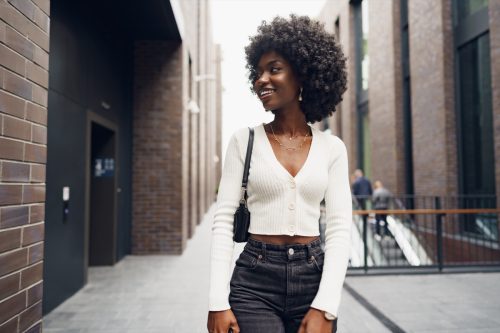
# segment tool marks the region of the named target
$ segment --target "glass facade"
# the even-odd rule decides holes
[[[459,0],[457,1],[456,2],[457,20],[459,23],[463,21],[475,13],[481,10],[482,9],[487,8],[488,4],[488,0]]]
[[[369,34],[369,0],[362,0],[360,1],[352,2],[353,14],[356,38],[356,91],[357,113],[357,167],[363,170],[367,177],[371,177],[371,153],[369,121],[369,106],[368,99],[369,77],[369,50],[368,46]]]
[[[361,3],[361,20],[362,32],[361,63],[361,75],[362,89],[367,91],[369,82],[369,61],[368,46],[369,24],[369,19],[368,10],[369,0],[363,0]]]
[[[412,126],[411,103],[411,85],[410,74],[409,41],[408,7],[408,0],[401,0],[400,4],[401,20],[401,58],[403,78],[403,129],[404,150],[405,164],[405,192],[410,195],[414,194],[413,165],[412,138]]]
[[[459,192],[464,195],[460,204],[460,208],[492,208],[496,207],[495,192],[495,173],[492,102],[489,21],[487,0],[454,0],[455,74],[458,150]],[[496,218],[483,216],[485,214],[470,214],[461,218],[461,229],[464,234],[477,238],[487,238],[492,237],[491,230],[498,230]],[[480,202],[470,202],[473,198]]]
[[[456,86],[456,101],[458,133],[459,178],[460,192],[467,195],[495,195],[493,132],[490,49],[487,0],[454,0],[454,9],[456,60],[455,70]]]
[[[465,194],[495,194],[494,156],[493,141],[491,81],[489,32],[460,47],[458,51],[459,90],[461,147],[462,188]]]
[[[369,179],[371,176],[371,150],[370,137],[371,139],[370,132],[370,122],[368,110],[368,103],[364,103],[360,108],[360,120],[361,124],[362,140],[361,144],[363,148],[362,153],[362,159],[363,163],[362,167],[364,170],[365,174]]]

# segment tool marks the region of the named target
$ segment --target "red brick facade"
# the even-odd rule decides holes
[[[191,19],[182,27],[183,43],[177,44],[148,41],[138,42],[135,47],[134,102],[134,154],[132,252],[136,254],[157,253],[181,253],[204,215],[215,199],[221,167],[215,156],[220,160],[221,124],[220,102],[221,88],[217,70],[220,61],[211,37],[210,19],[207,1],[201,1],[198,8],[196,2],[180,1],[181,11]]]
[[[200,220],[215,198],[215,191],[220,175],[220,165],[214,155],[220,156],[220,101],[219,60],[211,36],[208,2],[171,1],[182,41],[135,41],[134,50],[133,107],[132,210],[132,252],[136,254],[165,253],[178,254],[182,252]],[[44,256],[47,142],[47,115],[49,79],[49,46],[50,0],[0,0],[0,332],[41,332]]]
[[[330,127],[333,133],[340,136],[348,148],[349,167],[351,172],[356,168],[357,162],[357,138],[356,123],[357,119],[356,112],[356,94],[354,93],[356,89],[356,74],[354,58],[355,50],[354,38],[355,32],[352,9],[348,1],[336,2],[328,1],[319,16],[319,18],[325,25],[326,29],[332,33],[335,33],[335,22],[339,20],[339,39],[343,52],[347,59],[347,75],[348,85],[346,93],[343,96],[343,100],[330,120]]]
[[[133,177],[133,205],[132,252],[136,254],[153,253],[181,253],[187,240],[187,218],[184,207],[187,197],[187,188],[183,180],[188,177],[187,168],[183,162],[183,157],[187,155],[187,126],[183,123],[187,122],[187,111],[183,106],[183,53],[182,44],[177,42],[143,41],[135,44],[134,102]]]
[[[413,150],[415,193],[423,195],[438,195],[442,196],[456,194],[458,190],[457,161],[457,147],[454,98],[453,41],[451,1],[438,1],[426,0],[421,2],[409,1],[409,21],[410,65],[413,136]]]
[[[43,273],[45,176],[47,132],[47,106],[50,4],[48,0],[19,1],[15,0],[1,0],[0,5],[0,186],[0,332],[41,332]]]
[[[378,3],[371,0],[369,10],[370,36],[385,36],[385,38],[369,38],[370,68],[369,105],[372,160],[372,180],[379,179],[384,180],[384,185],[397,193],[404,193],[404,169],[403,124],[402,101],[402,77],[400,37],[399,28],[400,24],[399,13],[399,1],[389,1]]]
[[[452,1],[408,0],[408,6],[412,127],[413,174],[415,194],[445,196],[458,194],[457,126],[455,116],[455,82],[452,10]],[[409,170],[405,170],[403,114],[401,16],[400,1],[369,1],[369,25],[368,52],[370,60],[369,113],[372,179],[381,179],[393,193],[405,194],[405,178]],[[340,32],[340,43],[348,59],[348,89],[340,106],[341,114],[332,117],[341,119],[340,127],[335,121],[329,121],[334,133],[339,134],[348,147],[351,172],[358,166],[357,153],[356,85],[354,8],[350,0],[327,2],[319,17],[331,33]],[[492,78],[495,160],[497,198],[500,197],[500,91],[500,0],[489,0],[491,74]],[[340,25],[335,27],[337,19]]]

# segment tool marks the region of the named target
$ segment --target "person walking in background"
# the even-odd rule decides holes
[[[383,186],[383,184],[380,180],[374,181],[374,190],[372,199],[373,209],[378,210],[387,210],[391,203],[393,196],[391,192]],[[383,222],[384,228],[384,236],[386,235],[390,236],[390,232],[388,228],[387,218],[387,214],[375,214],[376,224],[376,239],[380,240],[382,236],[381,232],[380,227],[381,222]]]
[[[363,172],[360,168],[354,171],[354,175],[355,179],[353,185],[353,193],[356,198],[361,209],[364,210],[367,208],[366,205],[367,200],[372,196],[372,188],[370,180],[364,176]]]

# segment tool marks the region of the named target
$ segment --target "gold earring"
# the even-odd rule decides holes
[[[299,96],[298,101],[302,101],[303,100],[302,97],[302,93],[303,89],[301,86],[300,91],[300,92]]]

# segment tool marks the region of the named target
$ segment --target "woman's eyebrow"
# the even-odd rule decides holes
[[[275,59],[271,60],[264,65],[264,67],[266,67],[272,65],[276,63],[278,63],[281,61],[278,59]],[[259,71],[262,67],[263,66],[258,66]]]
[[[266,65],[268,66],[279,62],[281,61],[277,59],[276,59],[269,61]]]

